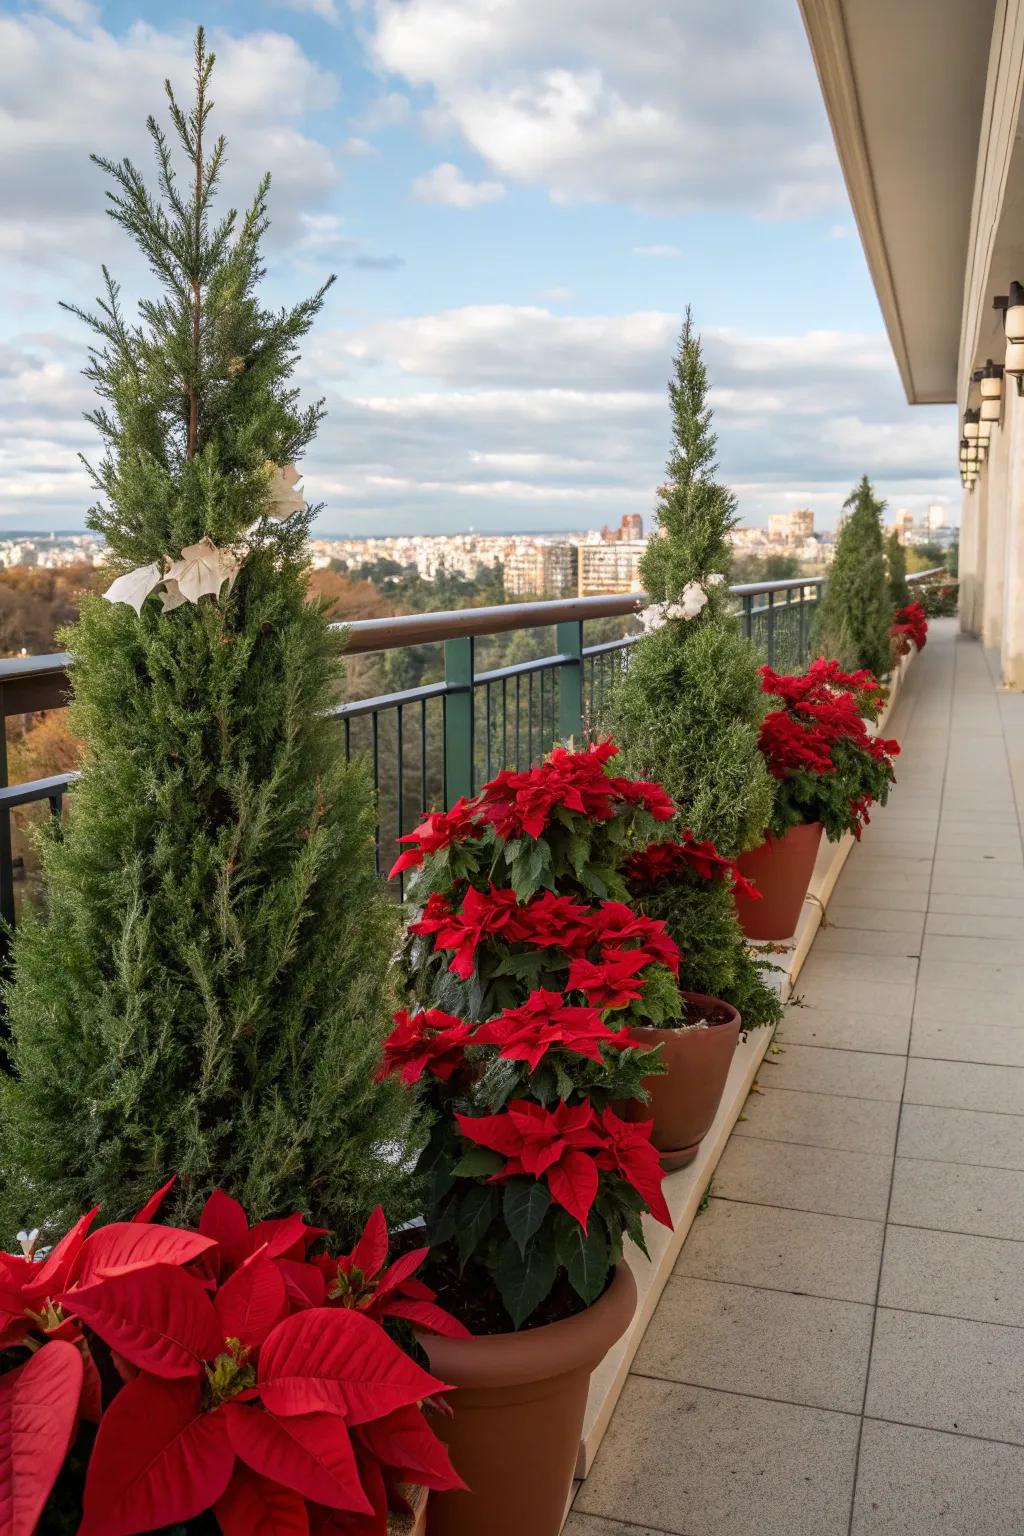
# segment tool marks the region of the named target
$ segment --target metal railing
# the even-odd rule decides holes
[[[348,658],[421,646],[440,646],[438,678],[415,687],[352,700],[330,710],[340,726],[345,757],[365,756],[370,764],[378,802],[377,859],[387,869],[396,837],[416,824],[426,810],[466,796],[502,767],[524,767],[538,760],[557,740],[585,740],[597,732],[639,632],[586,644],[586,624],[601,620],[634,619],[648,599],[640,592],[354,621],[348,627]],[[57,817],[76,774],[72,772],[9,786],[7,718],[65,707],[72,656],[59,654],[0,661],[0,919],[14,923],[19,870],[13,857],[11,813],[20,807],[43,803]],[[814,615],[824,578],[814,577],[732,586],[740,627],[769,663],[783,669],[802,666],[808,658]],[[554,629],[552,652],[496,668],[480,669],[478,645],[500,634]]]

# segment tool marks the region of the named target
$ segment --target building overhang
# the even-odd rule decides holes
[[[979,317],[973,338],[964,334],[979,220],[987,128],[1002,129],[990,74],[996,55],[993,26],[1005,23],[1005,0],[799,0],[855,217],[906,394],[911,403],[953,402],[986,326]],[[974,278],[975,286],[986,287],[992,262]]]

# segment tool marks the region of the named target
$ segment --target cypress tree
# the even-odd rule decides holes
[[[668,387],[673,436],[664,484],[658,492],[659,534],[651,537],[641,562],[641,578],[651,601],[654,627],[632,647],[629,669],[614,692],[612,725],[624,754],[624,773],[661,782],[682,807],[681,820],[700,838],[709,838],[730,859],[761,841],[772,812],[772,784],[757,744],[766,701],[761,691],[756,651],[741,633],[727,585],[732,553],[727,536],[736,523],[735,498],[716,478],[715,445],[700,338],[687,311]],[[727,882],[681,884],[650,899],[649,911],[664,919],[684,955],[684,983],[688,989],[722,997],[739,1008],[749,1026],[776,1020],[781,1010],[776,992],[767,985],[739,930]]]
[[[208,143],[210,55],[200,28],[195,47],[195,104],[184,111],[167,85],[172,129],[187,160],[187,178],[177,179],[169,138],[150,118],[161,195],[154,197],[131,162],[96,161],[113,181],[108,212],[136,240],[163,289],[129,322],[110,274],[95,313],[76,311],[96,336],[87,371],[102,402],[91,415],[104,449],[93,477],[101,498],[87,521],[105,537],[115,574],[153,564],[158,585],[174,559],[198,543],[215,568],[208,594],[176,602],[174,583],[133,605],[90,598],[64,641],[74,656],[72,725],[86,743],[82,777],[73,790],[67,827],[44,841],[45,911],[27,913],[15,934],[13,980],[6,986],[12,1075],[3,1087],[3,1221],[71,1219],[98,1200],[107,1219],[127,1216],[172,1172],[180,1176],[166,1215],[191,1220],[214,1184],[241,1199],[254,1219],[298,1209],[347,1234],[382,1199],[393,1218],[408,1210],[404,1096],[372,1076],[389,1023],[386,968],[395,935],[393,915],[374,870],[372,792],[363,767],[345,765],[338,728],[324,713],[336,696],[340,639],[306,595],[306,542],[315,507],[275,505],[275,486],[316,433],[323,404],[301,407],[290,381],[300,342],[322,306],[327,286],[293,308],[274,313],[259,304],[260,241],[267,227],[267,177],[244,216],[212,214],[225,142]]]
[[[814,629],[819,654],[839,660],[846,670],[865,667],[883,678],[890,669],[889,629],[893,612],[886,568],[882,519],[885,503],[878,499],[866,474],[844,504],[845,517]]]
[[[907,562],[906,551],[899,539],[898,532],[894,529],[887,535],[885,543],[890,603],[894,612],[901,609],[911,602],[911,593],[907,578]]]

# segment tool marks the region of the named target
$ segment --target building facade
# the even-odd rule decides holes
[[[998,654],[1003,686],[1024,691],[1024,290],[1024,231],[1024,139],[1021,134],[1024,87],[1024,0],[799,0],[858,227],[907,399],[912,404],[957,403],[959,430],[950,443],[950,464],[959,457],[964,485],[960,525],[960,615],[962,628]],[[938,541],[941,525],[930,529],[930,542]]]

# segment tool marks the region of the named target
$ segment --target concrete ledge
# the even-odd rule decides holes
[[[584,1478],[591,1468],[638,1349],[751,1088],[774,1034],[769,1028],[750,1031],[737,1047],[717,1116],[692,1165],[667,1176],[662,1187],[675,1225],[671,1232],[646,1218],[644,1224],[651,1262],[635,1251],[630,1258],[638,1289],[638,1305],[630,1328],[593,1374],[577,1462],[576,1478]],[[838,843],[822,843],[797,931],[785,955],[775,957],[781,968],[776,980],[783,999],[789,998],[823,918],[825,909],[855,841],[849,834]],[[884,729],[894,707],[907,670],[917,653],[913,650],[893,668],[889,696],[877,729]]]

